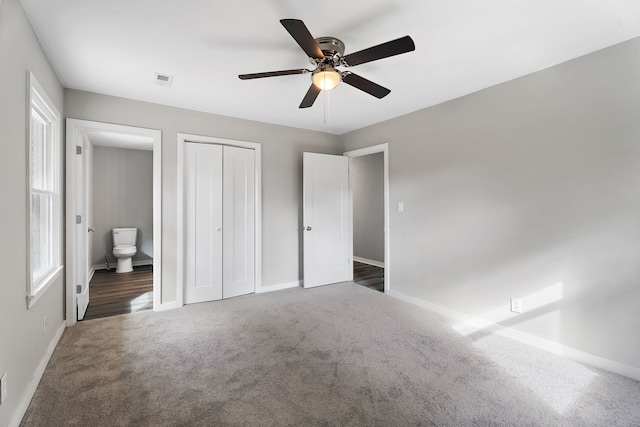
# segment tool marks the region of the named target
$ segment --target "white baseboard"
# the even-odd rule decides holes
[[[9,423],[9,427],[19,427],[22,420],[34,395],[51,357],[66,327],[66,323],[64,320],[60,325],[48,347],[46,352],[36,370],[20,403],[16,412]]]
[[[153,259],[148,259],[150,260],[143,260],[133,261],[131,265],[135,267],[138,266],[153,265]],[[99,270],[107,270],[107,267],[108,268],[106,263],[102,264],[97,264],[92,267],[94,271]],[[111,269],[115,269],[116,262],[112,262],[114,263],[110,263]]]
[[[370,265],[382,268],[385,268],[385,263],[383,262],[372,260],[365,258],[354,256],[353,255],[353,260],[359,262]]]
[[[90,282],[94,275],[96,270],[95,267],[96,266],[92,266],[89,271],[89,276],[87,282],[88,283]]]
[[[153,311],[157,312],[171,310],[182,307],[179,305],[177,301],[165,303],[158,304],[154,304],[153,309]]]
[[[585,364],[621,375],[640,381],[640,369],[635,367],[604,358],[569,347],[553,341],[548,340],[510,328],[503,327],[492,322],[469,315],[410,296],[398,292],[389,290],[388,294],[389,296],[402,300],[438,313],[450,319],[455,322],[467,322],[472,318],[474,327],[481,329],[491,329],[494,333],[519,342],[530,345],[548,352],[566,357]]]
[[[635,367],[624,364],[575,349],[568,347],[564,347],[564,356],[582,363],[602,369],[640,381],[640,369]]]
[[[296,287],[301,286],[301,281],[294,281],[268,286],[264,286],[255,290],[256,295],[257,294],[287,289]],[[153,310],[157,312],[162,311],[170,310],[182,307],[177,301],[173,302],[164,303],[160,304],[154,304]]]
[[[297,287],[301,286],[301,281],[292,281],[294,282],[290,282],[273,285],[267,286],[263,286],[255,290],[255,294],[269,292],[286,289]]]

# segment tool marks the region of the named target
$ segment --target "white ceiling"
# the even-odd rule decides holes
[[[20,0],[48,57],[65,87],[270,123],[340,134],[468,94],[557,64],[640,35],[640,0],[325,0],[317,2],[289,0],[181,0]],[[278,21],[283,18],[302,19],[314,37],[335,36],[346,44],[346,54],[410,34],[415,42],[417,51],[349,68],[354,72],[393,91],[381,101],[344,83],[325,96],[321,93],[312,109],[297,109],[310,84],[309,74],[240,81],[237,74],[311,67],[305,54]],[[155,71],[174,76],[172,88],[153,84]]]

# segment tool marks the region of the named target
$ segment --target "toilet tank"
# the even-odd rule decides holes
[[[113,238],[113,243],[114,247],[125,245],[130,245],[135,246],[137,238],[137,228],[115,228],[112,230]]]

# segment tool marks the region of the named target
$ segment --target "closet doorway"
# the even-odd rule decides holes
[[[179,276],[182,280],[178,291],[179,305],[224,299],[255,292],[260,283],[259,224],[260,209],[259,174],[260,144],[245,143],[191,135],[179,134],[178,146],[179,178],[178,197],[179,207]]]

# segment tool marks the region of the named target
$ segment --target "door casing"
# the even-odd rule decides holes
[[[162,184],[162,174],[161,131],[157,130],[92,121],[68,118],[66,122],[66,170],[65,174],[66,184],[66,279],[65,298],[67,327],[77,323],[77,312],[75,288],[78,280],[77,276],[79,249],[76,244],[77,238],[76,215],[84,210],[81,206],[77,206],[81,200],[86,200],[86,194],[76,195],[77,191],[88,191],[87,185],[78,185],[78,181],[86,179],[76,169],[76,146],[84,146],[87,132],[96,131],[114,132],[123,135],[128,135],[151,138],[153,149],[153,287],[153,307],[154,311],[172,308],[172,304],[168,307],[161,300],[162,256],[162,214],[161,210]],[[82,229],[84,233],[88,225],[84,219]]]

